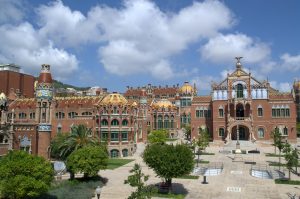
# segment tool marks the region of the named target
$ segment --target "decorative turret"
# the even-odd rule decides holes
[[[51,122],[52,103],[54,91],[53,83],[52,78],[50,71],[50,65],[44,64],[43,63],[42,67],[38,80],[38,81],[35,85],[35,94],[37,103],[36,104],[36,121],[38,124],[38,131],[39,135],[38,140],[38,155],[42,156],[47,159],[48,157],[49,159],[49,149],[51,137],[51,133],[52,129]]]

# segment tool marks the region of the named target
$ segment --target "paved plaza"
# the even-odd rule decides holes
[[[224,166],[223,172],[220,175],[207,177],[208,184],[202,184],[203,179],[201,175],[198,180],[190,179],[173,179],[173,190],[176,192],[187,193],[186,199],[192,199],[197,198],[202,199],[230,199],[234,198],[249,199],[264,199],[268,198],[273,199],[280,199],[291,198],[295,193],[299,198],[300,194],[300,186],[292,185],[279,185],[275,184],[273,179],[264,179],[256,178],[250,175],[251,164],[245,164],[245,162],[256,162],[256,164],[267,164],[267,161],[278,161],[278,157],[266,157],[264,153],[273,153],[275,149],[266,143],[253,143],[245,142],[241,144],[241,148],[247,150],[259,149],[262,153],[258,154],[243,154],[238,162],[232,161],[236,155],[220,153],[220,151],[228,151],[235,148],[235,143],[231,143],[227,145],[220,143],[212,143],[206,151],[215,153],[215,155],[204,155],[199,158],[213,162],[222,162]],[[161,181],[152,170],[147,167],[140,156],[145,147],[143,144],[139,144],[137,153],[134,156],[135,161],[114,170],[107,170],[99,172],[101,176],[108,179],[108,181],[102,189],[101,199],[123,199],[128,197],[133,190],[129,185],[125,185],[124,181],[129,174],[129,171],[135,163],[141,164],[144,173],[150,175],[150,178],[147,184],[155,184],[161,182]],[[295,180],[300,180],[300,177],[292,174],[291,178]]]

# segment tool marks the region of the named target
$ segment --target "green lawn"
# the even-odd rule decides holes
[[[280,157],[278,156],[284,157],[284,154],[278,155],[280,154],[270,153],[266,153],[265,155],[268,157]]]
[[[208,164],[210,162],[205,160],[201,160],[200,159],[199,164]],[[195,163],[197,163],[197,159],[196,158]]]
[[[281,184],[294,185],[300,185],[300,181],[294,180],[289,180],[275,179],[275,183],[277,184]]]
[[[164,198],[180,199],[184,199],[186,195],[184,194],[176,194],[170,193],[166,194],[158,193],[153,193],[152,195],[153,197]]]
[[[201,155],[215,155],[215,153],[203,152],[198,153]],[[196,154],[197,155],[198,155],[197,151]]]
[[[111,169],[112,170],[122,166],[129,163],[133,161],[135,159],[124,159],[112,158],[108,160],[108,164],[107,169]]]
[[[184,175],[176,178],[183,179],[199,179],[199,176],[189,175]]]

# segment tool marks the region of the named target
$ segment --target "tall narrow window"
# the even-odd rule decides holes
[[[219,108],[219,117],[222,117],[223,119],[224,115],[224,109],[223,108]]]
[[[219,128],[219,137],[224,137],[225,135],[225,133],[224,128]]]
[[[237,92],[236,90],[237,94],[237,98],[243,98],[244,97],[243,94],[243,85],[241,84],[237,84],[236,88]]]
[[[288,134],[288,128],[286,126],[283,130],[283,135],[287,136]]]
[[[263,116],[263,111],[262,107],[259,107],[258,110],[258,116],[261,117]]]

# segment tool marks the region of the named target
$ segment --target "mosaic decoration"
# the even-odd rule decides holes
[[[50,124],[40,124],[38,127],[38,131],[43,132],[47,132],[52,130],[50,129],[52,129]]]
[[[53,93],[52,89],[37,89],[36,94],[37,99],[50,99],[50,101],[53,97]]]
[[[25,136],[21,139],[20,146],[23,147],[27,147],[31,146],[31,140],[27,138],[29,137]]]

